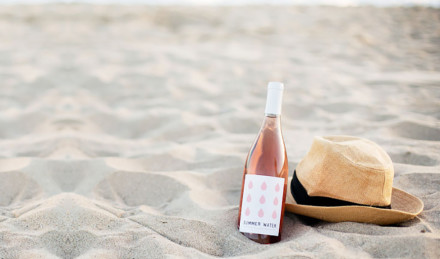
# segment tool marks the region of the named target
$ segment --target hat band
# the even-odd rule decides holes
[[[291,183],[291,192],[297,204],[307,205],[322,206],[366,206],[387,209],[391,209],[391,205],[385,206],[372,206],[363,204],[359,204],[346,201],[327,197],[315,196],[309,196],[306,190],[299,180],[296,175],[296,171],[295,169]]]

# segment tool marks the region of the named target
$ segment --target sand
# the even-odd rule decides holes
[[[0,258],[155,258],[174,257],[321,258],[440,258],[440,10],[431,8],[317,7],[160,7],[72,5],[6,6],[0,7]],[[422,214],[411,221],[387,227],[357,223],[329,223],[300,217],[286,212],[282,242],[272,245],[261,245],[248,240],[237,231],[236,225],[243,167],[247,153],[263,120],[267,81],[282,81],[286,84],[282,121],[289,162],[290,174],[307,151],[315,135],[343,134],[359,136],[375,141],[390,154],[395,166],[394,186],[420,197],[426,206]]]

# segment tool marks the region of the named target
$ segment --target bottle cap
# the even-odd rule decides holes
[[[280,82],[269,82],[268,85],[268,89],[266,106],[265,113],[267,115],[280,115],[281,113],[282,95],[283,97],[284,84]]]

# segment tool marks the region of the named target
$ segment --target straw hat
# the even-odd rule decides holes
[[[348,136],[328,136],[324,137],[316,137],[308,153],[298,165],[290,181],[285,206],[286,210],[294,213],[327,221],[334,222],[348,221],[361,222],[383,225],[393,224],[415,218],[423,209],[423,202],[418,198],[401,190],[392,187],[394,172],[392,161],[386,152],[375,143],[366,139]]]

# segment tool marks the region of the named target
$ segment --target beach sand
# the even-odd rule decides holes
[[[430,8],[318,7],[265,6],[243,7],[165,7],[70,5],[2,6],[0,10],[0,258],[159,258],[168,257],[327,258],[440,258],[440,10]],[[237,232],[236,223],[244,162],[264,117],[267,81],[283,81],[286,87],[283,104],[282,126],[288,154],[290,175],[309,148],[314,136],[339,134],[360,136],[375,141],[391,155],[395,169],[394,186],[417,196],[423,200],[425,208],[420,216],[408,222],[387,227],[349,222],[329,223],[300,217],[286,212],[281,243],[260,246]]]

